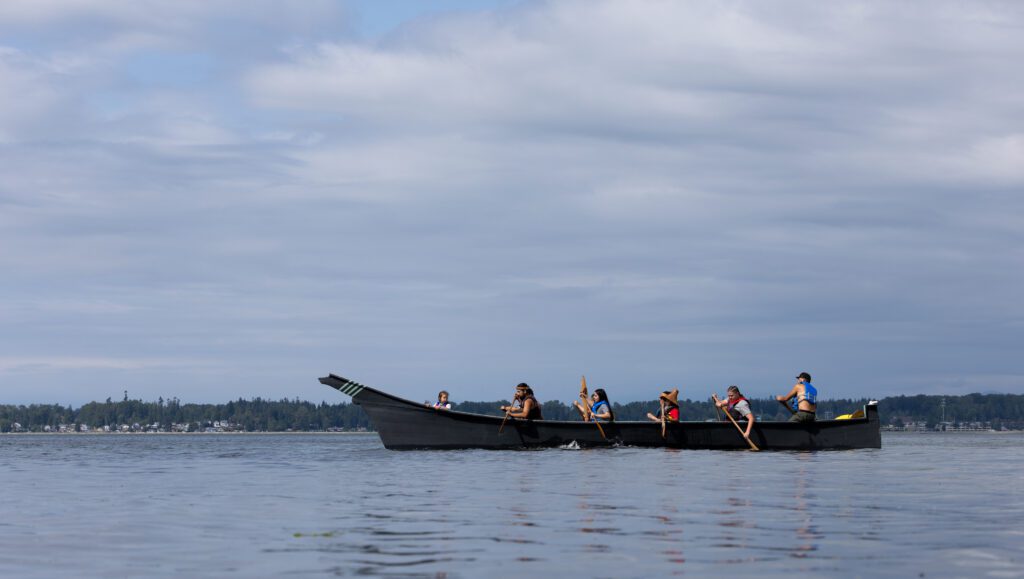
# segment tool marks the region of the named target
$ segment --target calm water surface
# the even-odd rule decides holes
[[[0,435],[0,577],[276,576],[515,577],[549,576],[648,577],[659,575],[859,576],[1024,577],[1024,434],[931,434],[897,433],[884,435],[882,450],[831,452],[733,452],[618,449],[511,451],[386,451],[375,435]]]

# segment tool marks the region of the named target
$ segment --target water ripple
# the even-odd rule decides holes
[[[5,493],[0,505],[0,576],[311,576],[472,577],[500,573],[504,578],[579,574],[581,560],[598,576],[639,577],[678,573],[845,576],[855,567],[862,574],[1022,577],[1020,543],[1024,535],[1023,436],[886,435],[883,450],[819,453],[733,453],[625,448],[580,450],[572,447],[526,452],[389,452],[372,436],[76,436],[0,437],[0,482]]]

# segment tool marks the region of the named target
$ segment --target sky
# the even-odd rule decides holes
[[[1024,393],[1024,4],[1014,1],[550,1],[138,0],[4,0],[0,16],[0,404],[81,403],[109,398],[218,402],[252,397],[347,401],[316,378],[332,373],[418,401],[447,388],[455,401],[505,399],[524,380],[544,399],[574,399],[581,375],[616,401],[651,400],[663,389],[680,387],[682,398],[703,399],[736,383],[751,397],[785,393],[798,372],[810,371],[822,398],[882,397],[903,394]]]

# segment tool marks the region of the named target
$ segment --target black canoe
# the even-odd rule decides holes
[[[509,419],[500,433],[502,417],[430,408],[423,404],[412,402],[332,374],[318,381],[351,396],[354,403],[361,405],[376,428],[385,448],[397,450],[420,449],[508,449],[557,447],[574,443],[582,447],[595,447],[616,445],[689,449],[744,450],[749,446],[731,422],[687,422],[669,423],[663,439],[661,424],[649,421],[621,421],[602,423],[604,438],[595,424],[580,421],[528,420]],[[865,405],[863,418],[818,421],[813,423],[756,422],[750,439],[762,450],[830,450],[882,448],[877,403]]]

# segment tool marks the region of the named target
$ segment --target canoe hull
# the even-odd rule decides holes
[[[397,450],[424,449],[515,449],[557,447],[575,443],[581,447],[626,446],[721,450],[745,450],[749,446],[731,422],[681,422],[668,424],[664,439],[660,424],[647,421],[620,421],[602,424],[605,438],[594,424],[580,421],[533,421],[509,419],[503,429],[501,417],[430,408],[351,381],[333,374],[319,381],[352,396],[353,402],[362,407],[376,428],[385,448]],[[864,409],[865,417],[860,419],[817,421],[813,423],[757,422],[750,438],[762,450],[838,450],[882,447],[877,404],[869,404]]]

